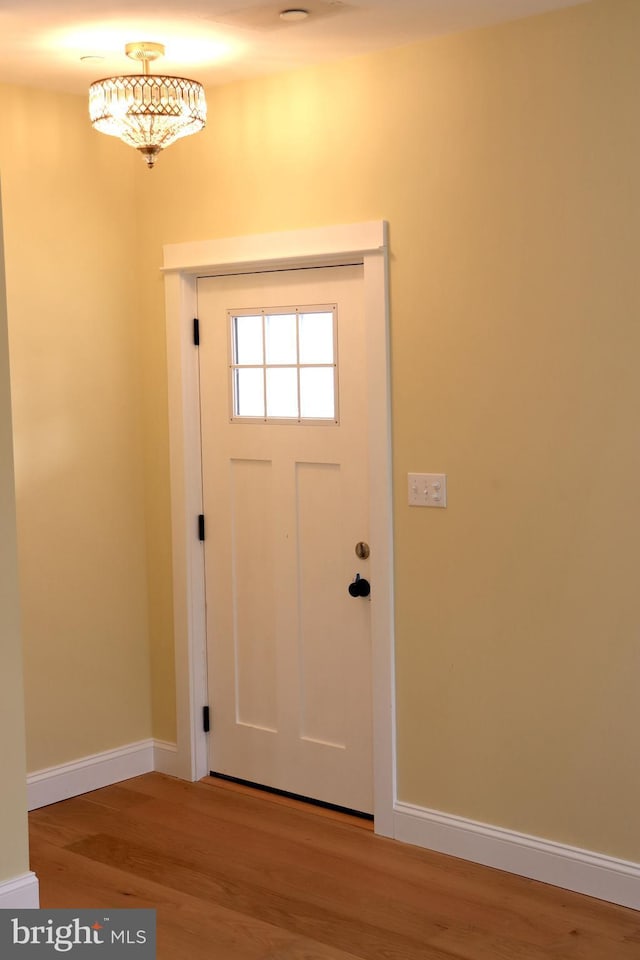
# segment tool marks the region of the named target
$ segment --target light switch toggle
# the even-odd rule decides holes
[[[408,502],[410,506],[422,506],[443,508],[447,506],[447,479],[445,474],[434,474],[408,473]]]

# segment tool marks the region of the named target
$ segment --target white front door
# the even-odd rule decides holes
[[[350,595],[348,588],[357,576],[368,581],[368,560],[356,554],[356,545],[368,542],[369,491],[362,265],[199,279],[198,310],[200,325],[200,374],[209,696],[212,712],[209,768],[218,773],[364,812],[373,811],[370,624],[371,598]]]

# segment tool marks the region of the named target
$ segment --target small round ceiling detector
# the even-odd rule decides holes
[[[302,8],[289,8],[281,11],[279,15],[282,20],[286,22],[296,22],[304,20],[309,17],[309,11]]]

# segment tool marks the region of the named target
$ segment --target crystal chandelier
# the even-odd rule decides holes
[[[127,44],[125,50],[126,56],[143,63],[143,74],[111,77],[91,83],[89,94],[89,113],[92,124],[99,132],[118,137],[141,152],[151,169],[160,151],[182,137],[199,132],[206,123],[206,102],[202,85],[192,80],[162,75],[149,75],[149,63],[164,54],[166,48],[160,43],[139,42]]]

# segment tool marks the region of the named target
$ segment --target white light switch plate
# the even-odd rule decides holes
[[[447,505],[446,474],[408,473],[408,502],[410,506],[439,507],[444,509]]]

